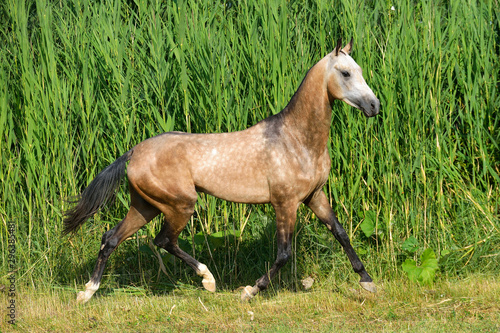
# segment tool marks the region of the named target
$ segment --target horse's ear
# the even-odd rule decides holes
[[[342,44],[342,38],[339,38],[337,42],[337,44],[333,52],[336,55],[334,56],[338,56],[339,51],[341,50]]]
[[[352,51],[353,39],[352,37],[350,41],[342,50],[347,54],[348,54]]]

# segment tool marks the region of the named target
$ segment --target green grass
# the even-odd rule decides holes
[[[468,273],[499,272],[500,236],[500,123],[499,108],[500,5],[497,0],[475,1],[417,1],[395,6],[386,1],[242,1],[238,2],[178,1],[7,1],[0,4],[0,257],[0,284],[7,284],[8,223],[16,222],[17,285],[21,286],[83,286],[93,268],[102,233],[116,224],[125,215],[129,201],[126,190],[120,191],[116,205],[98,215],[73,237],[61,239],[62,213],[71,205],[65,200],[80,193],[98,172],[135,144],[164,131],[177,130],[201,133],[241,130],[284,108],[309,68],[333,48],[338,37],[354,39],[353,59],[364,69],[364,77],[382,103],[381,115],[367,120],[359,111],[339,102],[334,105],[329,148],[332,162],[331,174],[325,189],[362,260],[376,280],[402,274],[401,265],[406,259],[417,259],[429,247],[438,255],[438,279],[456,278]],[[184,248],[209,266],[221,287],[230,288],[254,282],[275,258],[274,213],[270,207],[236,204],[201,195],[193,218],[181,236]],[[170,278],[157,275],[159,264],[148,245],[161,226],[157,218],[112,254],[102,288],[126,288],[130,286],[199,285],[185,266],[162,253]],[[276,282],[293,289],[299,278],[310,274],[342,280],[352,274],[348,260],[332,236],[304,207],[300,209],[293,247],[293,257]],[[403,242],[412,236],[419,241],[415,253],[404,251]],[[368,236],[362,231],[361,224],[368,215],[376,227]],[[232,230],[241,231],[241,237],[232,237]]]
[[[178,289],[166,294],[149,292],[141,288],[123,288],[95,298],[89,304],[77,305],[74,301],[74,291],[70,288],[43,288],[21,292],[18,297],[18,318],[15,327],[0,321],[0,331],[5,332],[45,332],[49,331],[108,332],[198,332],[204,331],[217,332],[366,332],[370,331],[397,332],[497,332],[500,328],[500,284],[495,276],[472,275],[466,278],[441,281],[427,289],[400,279],[380,281],[379,294],[371,294],[350,283],[328,279],[317,281],[309,291],[272,290],[261,294],[249,303],[242,303],[239,299],[239,290],[228,290],[212,293],[198,289]]]

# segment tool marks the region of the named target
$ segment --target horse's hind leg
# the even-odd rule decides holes
[[[78,293],[77,302],[85,303],[89,300],[99,287],[103,272],[108,258],[118,245],[160,213],[158,209],[152,206],[142,199],[136,192],[131,189],[131,206],[125,218],[113,228],[103,234],[101,245],[96,264],[90,280],[86,285],[86,290]]]
[[[178,245],[178,237],[180,233],[186,225],[194,211],[194,202],[183,209],[178,207],[163,211],[165,217],[165,221],[159,234],[155,238],[154,243],[182,260],[195,270],[198,275],[203,277],[202,283],[205,289],[212,292],[216,290],[215,280],[212,274],[209,270],[207,266],[199,262],[181,249]]]

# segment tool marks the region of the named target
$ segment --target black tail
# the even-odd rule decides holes
[[[114,199],[117,189],[120,184],[121,180],[125,174],[126,164],[131,158],[133,150],[130,150],[116,160],[97,175],[83,192],[76,206],[68,210],[64,214],[64,227],[63,234],[65,235],[71,232],[75,232],[84,222],[107,204]]]

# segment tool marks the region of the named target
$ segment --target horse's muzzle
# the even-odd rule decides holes
[[[370,117],[374,116],[378,114],[380,110],[380,101],[375,97],[371,98],[366,98],[360,106],[360,107],[366,117]]]

